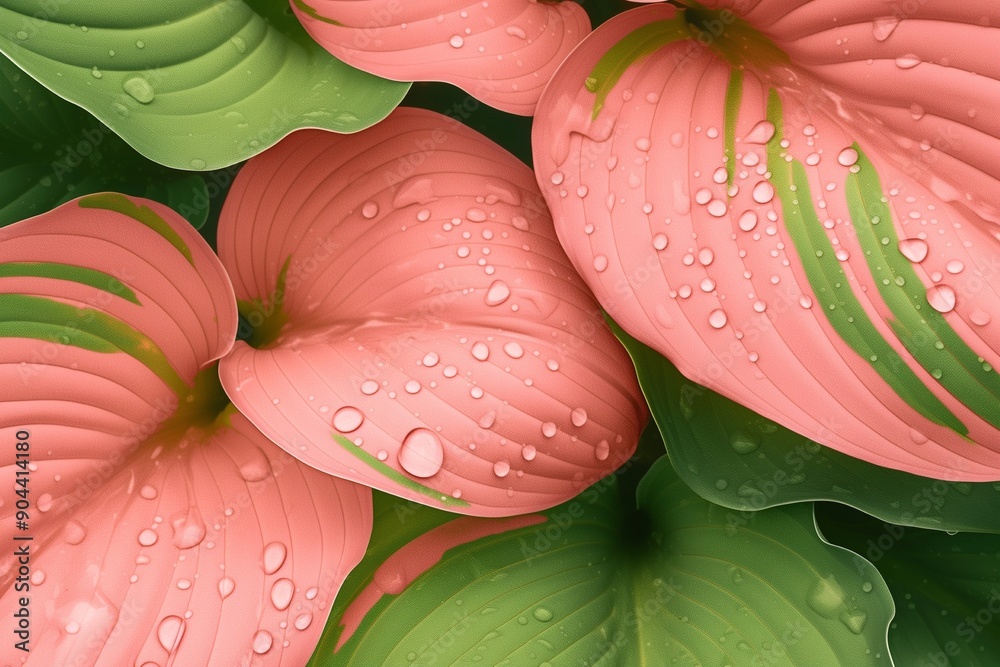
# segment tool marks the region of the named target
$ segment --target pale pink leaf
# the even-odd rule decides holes
[[[445,81],[456,85],[484,103],[515,114],[531,116],[542,90],[559,64],[590,30],[589,17],[576,2],[546,3],[529,0],[493,0],[489,2],[462,0],[435,3],[386,0],[359,2],[340,0],[289,0],[294,11],[313,38],[339,59],[367,72],[398,81]]]
[[[555,505],[614,470],[632,453],[647,415],[627,356],[604,323],[596,303],[562,251],[529,169],[487,139],[435,112],[401,108],[377,127],[349,137],[310,131],[293,134],[275,148],[247,164],[236,181],[220,219],[220,256],[229,270],[247,320],[270,335],[253,347],[240,341],[221,365],[221,379],[231,399],[266,435],[300,459],[327,472],[421,502],[479,515],[514,515]]]
[[[970,7],[927,3],[920,18],[902,16],[889,38],[878,31],[871,3],[758,3],[745,18],[773,36],[784,54],[731,11],[702,14],[698,32],[670,5],[650,5],[618,15],[595,32],[564,63],[541,99],[532,137],[537,175],[564,247],[606,310],[631,334],[668,357],[685,375],[825,445],[881,465],[944,479],[982,481],[1000,478],[1000,393],[995,368],[1000,362],[1000,299],[990,280],[1000,265],[1000,245],[991,212],[996,209],[996,114],[970,114],[972,96],[990,100],[999,89],[981,37],[995,31],[974,26],[980,15]],[[917,137],[932,137],[946,128],[957,140],[949,146],[918,145]],[[950,67],[926,62],[945,58],[943,49],[956,54]],[[905,60],[910,49],[923,54],[916,64]]]
[[[38,522],[61,512],[64,502],[86,501],[114,472],[132,448],[160,429],[192,392],[198,370],[224,354],[232,346],[237,320],[235,298],[221,263],[198,233],[179,215],[156,202],[106,192],[73,200],[46,214],[0,229],[0,437],[8,445],[0,456],[0,485],[9,490],[14,487],[18,433],[30,435],[32,507],[53,507],[49,513],[33,512]],[[14,503],[4,501],[0,536],[14,530]]]
[[[64,519],[36,532],[28,545],[31,555],[30,654],[14,649],[15,638],[9,635],[0,650],[4,663],[33,666],[74,665],[117,667],[124,665],[304,665],[313,652],[342,581],[364,554],[372,524],[371,491],[305,466],[268,441],[234,410],[227,411],[214,426],[161,433],[130,455],[126,465],[103,484],[99,493],[78,503]],[[1,607],[14,613],[20,593],[12,587],[13,573],[4,575]]]

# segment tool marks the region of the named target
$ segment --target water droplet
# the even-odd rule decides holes
[[[443,464],[444,452],[442,444],[437,434],[426,428],[419,427],[412,430],[406,435],[398,454],[398,460],[402,468],[412,476],[422,478],[432,477],[439,472]]]
[[[774,189],[771,183],[767,181],[759,181],[754,187],[752,193],[752,198],[759,204],[767,204],[773,199],[774,193]]]
[[[206,533],[206,527],[200,513],[197,508],[192,506],[184,516],[179,516],[172,520],[173,535],[172,542],[177,549],[187,549],[195,547],[204,540]]]
[[[879,42],[884,41],[891,35],[899,24],[899,20],[894,16],[875,19],[872,26],[874,38]]]
[[[493,467],[495,475],[500,478],[506,477],[510,471],[510,466],[509,462],[505,460],[501,460],[496,462]]]
[[[224,577],[218,581],[218,586],[217,586],[220,597],[224,599],[231,595],[235,588],[235,581],[229,577]]]
[[[363,205],[362,210],[362,216],[367,219],[371,219],[375,218],[378,214],[379,208],[378,204],[374,202],[368,202]]]
[[[469,221],[478,223],[485,222],[488,218],[487,214],[481,209],[477,208],[469,208],[466,213],[466,217]]]
[[[74,520],[69,520],[65,526],[62,533],[63,539],[67,544],[74,545],[80,544],[85,538],[87,534],[86,528],[81,524]]]
[[[53,496],[49,493],[45,493],[40,496],[36,502],[36,506],[40,512],[48,512],[52,508],[53,504]]]
[[[531,445],[525,445],[522,449],[522,457],[527,461],[533,461],[537,454],[537,451],[535,447]]]
[[[157,638],[161,646],[169,653],[173,653],[178,648],[183,637],[186,625],[184,620],[178,616],[170,615],[163,618],[158,625],[157,632]]]
[[[849,167],[857,163],[859,156],[857,150],[851,147],[843,149],[838,155],[837,159],[839,164],[846,167]]]
[[[864,628],[867,618],[867,614],[862,611],[849,611],[841,614],[839,619],[854,635],[860,635]]]
[[[710,189],[706,188],[700,188],[695,194],[695,200],[697,204],[704,205],[712,200],[712,193]]]
[[[668,243],[668,238],[664,233],[659,233],[653,236],[652,242],[655,250],[662,251],[667,247]]]
[[[138,541],[140,545],[147,547],[154,545],[157,541],[158,537],[155,531],[151,529],[143,529],[138,536]]]
[[[287,555],[287,548],[283,543],[276,541],[268,544],[264,547],[263,554],[263,569],[265,573],[269,575],[274,573],[279,570],[284,563]]]
[[[304,631],[311,625],[313,618],[312,614],[307,612],[297,616],[294,622],[294,626],[297,630]]]
[[[551,438],[555,436],[557,432],[557,426],[552,422],[546,422],[541,425],[541,430],[543,434],[546,438]]]
[[[550,622],[553,618],[553,613],[548,609],[544,607],[537,607],[533,612],[534,618],[541,622]]]
[[[571,420],[574,426],[578,427],[582,427],[588,422],[588,415],[585,409],[581,407],[579,407],[572,410],[571,415]]]
[[[449,44],[454,48],[461,48],[464,44],[464,39],[459,35],[454,35],[449,39]]]
[[[94,66],[91,71],[92,76],[97,79],[101,79],[103,77],[103,73],[97,68],[99,67]]]
[[[714,252],[709,248],[703,248],[699,250],[698,257],[699,263],[704,266],[710,266],[714,260]]]
[[[849,252],[844,248],[838,248],[835,252],[836,258],[840,261],[847,261],[849,258]]]
[[[521,345],[513,341],[511,341],[504,344],[503,348],[505,353],[510,357],[515,359],[519,359],[523,357],[524,351]]]
[[[714,309],[709,315],[708,321],[711,326],[716,329],[721,329],[727,324],[727,315],[722,309]]]
[[[366,380],[361,384],[360,389],[363,394],[368,395],[372,395],[376,393],[379,389],[379,385],[376,381],[372,380]]]
[[[273,637],[267,630],[259,630],[254,636],[252,642],[252,648],[255,653],[260,654],[265,654],[271,649],[273,642]]]
[[[342,433],[349,433],[358,429],[364,421],[364,416],[361,411],[352,406],[344,406],[336,411],[333,417],[332,424],[336,429]]]
[[[490,350],[487,344],[481,341],[476,341],[473,345],[471,350],[473,357],[479,361],[485,361],[489,358]]]
[[[730,444],[734,451],[740,454],[747,454],[756,450],[760,444],[758,438],[752,435],[737,431],[730,435]]]
[[[959,260],[950,260],[946,265],[946,269],[948,273],[953,274],[958,274],[962,272],[965,268],[963,263]]]
[[[920,239],[902,239],[897,246],[902,255],[912,262],[917,263],[921,262],[927,257],[929,249],[928,244],[924,241]]]
[[[593,263],[594,269],[598,272],[602,272],[607,269],[608,265],[608,258],[604,255],[598,255],[594,257]]]
[[[505,302],[510,297],[511,292],[507,284],[501,280],[496,280],[488,288],[485,303],[490,306],[496,306]]]
[[[635,144],[636,148],[641,151],[645,152],[650,150],[651,144],[649,138],[643,137],[636,139]]]
[[[123,90],[134,99],[143,104],[148,104],[152,102],[155,96],[155,93],[150,83],[144,77],[138,76],[127,79],[122,85]]]
[[[137,48],[141,49],[145,48],[145,42],[141,40],[137,40],[135,44]]]
[[[738,225],[741,230],[745,232],[751,231],[756,227],[758,220],[758,216],[756,212],[752,210],[746,210],[740,217],[738,221]]]
[[[607,440],[601,440],[595,447],[595,458],[600,461],[606,460],[610,453],[610,446]]]
[[[929,288],[926,294],[928,303],[937,311],[943,313],[951,312],[955,308],[957,299],[954,289],[947,285],[936,285]]]
[[[726,203],[719,199],[712,199],[707,207],[708,213],[714,217],[724,217],[728,211],[728,207]]]
[[[775,126],[770,122],[765,120],[757,123],[746,136],[744,140],[745,142],[757,144],[765,144],[773,138],[775,131]]]
[[[921,63],[920,58],[914,54],[910,53],[897,57],[895,63],[900,69],[911,69]]]
[[[684,142],[684,135],[680,132],[671,133],[670,142],[673,147],[678,148],[682,147]]]
[[[289,578],[280,578],[272,586],[270,596],[271,601],[275,608],[281,611],[285,610],[289,605],[293,596],[294,590],[294,583]]]
[[[27,32],[22,30],[23,31],[18,31],[15,35],[18,40],[26,40],[30,37],[29,36]]]
[[[191,159],[190,165],[192,169],[199,170],[205,169],[207,165],[205,161],[201,159]]]
[[[528,221],[524,217],[520,216],[516,216],[511,219],[511,224],[517,229],[521,231],[528,231],[529,227]]]
[[[977,308],[970,314],[969,318],[972,323],[978,326],[987,326],[991,321],[991,316],[986,311]]]
[[[404,386],[404,390],[409,394],[416,394],[421,390],[421,386],[419,382],[415,380],[411,379],[406,382]]]
[[[508,26],[504,32],[509,35],[522,39],[526,39],[527,36],[524,30],[518,26]]]
[[[844,603],[844,591],[836,581],[833,575],[819,581],[809,594],[807,602],[811,608],[824,618],[834,618]]]
[[[862,585],[862,591],[866,593],[870,593],[873,589],[873,585],[869,582],[865,581]]]

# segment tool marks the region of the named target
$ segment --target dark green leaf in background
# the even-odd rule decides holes
[[[375,529],[368,555],[347,581],[335,603],[328,629],[311,663],[316,666],[363,665],[485,665],[515,667],[646,666],[777,666],[890,665],[884,637],[893,605],[876,569],[850,552],[826,544],[816,534],[810,504],[761,511],[747,526],[731,527],[728,517],[732,512],[698,498],[676,476],[663,456],[634,489],[628,482],[631,467],[587,489],[575,500],[540,514],[504,519],[461,518],[377,493]],[[453,538],[449,543],[441,535],[450,529]]]
[[[636,340],[612,323],[615,333],[626,346],[636,366],[639,381],[678,474],[703,498],[738,511],[736,522],[751,521],[754,511],[800,501],[829,500],[849,505],[893,523],[948,530],[1000,532],[1000,483],[948,483],[878,466],[822,446],[684,377],[677,368],[660,354]]]

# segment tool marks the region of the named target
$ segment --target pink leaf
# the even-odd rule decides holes
[[[196,373],[230,349],[236,328],[235,298],[221,263],[198,233],[179,215],[155,202],[105,192],[70,201],[49,213],[0,229],[0,439],[9,444],[0,458],[0,484],[12,489],[16,472],[15,444],[18,433],[30,435],[33,503],[55,508],[48,514],[35,515],[38,522],[58,513],[64,502],[86,501],[120,465],[130,450],[162,427],[194,391]],[[13,530],[14,503],[3,505],[3,531]]]
[[[378,0],[362,3],[339,0],[290,0],[293,9],[313,38],[339,59],[367,72],[398,81],[444,81],[455,84],[479,100],[510,113],[531,116],[542,90],[559,64],[591,29],[587,13],[575,2],[543,3],[532,0],[493,0],[489,3],[467,0],[451,0],[445,3],[403,2],[396,0]]]
[[[510,515],[554,506],[618,467],[633,451],[647,414],[626,354],[605,325],[595,302],[559,247],[530,170],[487,139],[437,113],[401,108],[377,127],[349,137],[310,131],[293,134],[242,169],[219,222],[220,256],[232,275],[245,318],[261,332],[253,347],[240,342],[220,366],[223,383],[232,400],[265,434],[298,458],[322,470],[414,500],[479,515]]]
[[[77,504],[62,522],[54,522],[25,544],[31,552],[31,654],[16,651],[9,637],[0,652],[6,662],[41,666],[82,664],[112,667],[123,665],[303,665],[313,652],[341,582],[362,557],[372,528],[371,491],[308,468],[276,447],[231,409],[213,427],[170,430],[145,443],[101,488],[100,493]],[[19,593],[12,588],[13,570],[4,575],[2,609],[17,610]]]
[[[532,138],[537,174],[564,247],[604,307],[629,333],[666,355],[685,375],[823,444],[885,466],[945,479],[980,481],[1000,478],[1000,379],[993,367],[1000,364],[1000,300],[990,281],[1000,263],[995,213],[997,118],[970,112],[972,96],[992,101],[1000,92],[982,40],[991,30],[973,26],[979,11],[928,3],[919,18],[901,16],[890,37],[870,3],[784,3],[759,1],[745,18],[775,38],[777,46],[732,12],[682,12],[664,4],[636,8],[606,23],[566,60],[541,100]],[[917,137],[932,137],[945,131],[956,139],[951,145],[918,144]],[[955,55],[950,66],[941,65],[943,43]]]

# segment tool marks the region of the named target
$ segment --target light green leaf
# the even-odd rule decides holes
[[[897,613],[890,627],[889,644],[896,665],[903,667],[994,667],[1000,654],[1000,535],[966,533],[952,534],[887,524],[868,516],[836,505],[820,505],[817,510],[817,522],[824,535],[833,542],[864,555],[875,564],[884,578],[895,600]]]
[[[884,637],[893,608],[888,592],[874,568],[856,555],[823,542],[816,534],[811,507],[803,504],[761,512],[749,526],[730,526],[730,511],[698,498],[677,478],[665,456],[660,458],[632,494],[626,476],[607,478],[568,503],[541,514],[505,519],[456,518],[443,512],[376,494],[376,523],[369,553],[342,588],[325,635],[310,664],[317,666],[439,665],[655,667],[679,665],[750,666],[890,665]]]
[[[196,228],[204,224],[209,213],[210,191],[203,175],[171,170],[143,158],[106,127],[84,111],[51,93],[5,58],[0,55],[0,227],[47,211],[75,197],[102,191],[116,191],[159,201],[178,211]]]
[[[295,129],[313,127],[352,133],[380,121],[400,102],[410,84],[392,82],[358,71],[331,56],[308,36],[285,3],[273,0],[178,0],[163,3],[113,2],[102,0],[71,4],[61,0],[0,0],[0,50],[52,91],[89,111],[146,157],[175,168],[200,170],[227,167],[262,151]]]
[[[830,500],[849,505],[892,523],[947,530],[1000,532],[1000,483],[948,483],[882,467],[846,455],[812,441],[684,377],[666,358],[625,333],[617,324],[610,322],[617,336],[627,348],[636,367],[640,384],[663,436],[671,460],[683,480],[703,498],[738,511],[742,521],[751,520],[755,511],[792,502]]]

